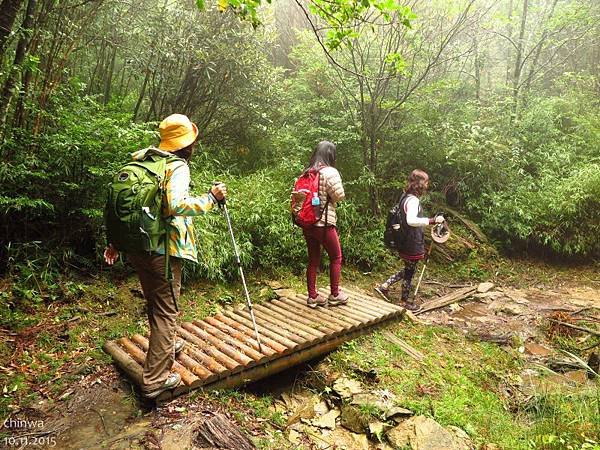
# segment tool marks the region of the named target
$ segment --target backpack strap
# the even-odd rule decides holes
[[[174,288],[174,278],[170,262],[170,238],[171,216],[170,217],[164,218],[166,227],[166,231],[164,237],[165,261],[165,279],[169,281],[169,286],[176,311],[179,312],[177,301]],[[183,159],[171,155],[167,157],[166,156],[165,169],[163,176],[164,189],[163,196],[166,194],[166,187],[167,181],[166,176],[167,166],[170,162],[181,161],[185,164],[188,163]]]
[[[326,194],[326,198],[325,205],[321,213],[321,217],[319,219],[320,221],[324,212],[325,214],[325,229],[328,225],[328,209],[330,200],[329,196],[325,190]],[[321,170],[329,166],[323,166],[317,170],[319,177],[319,182],[318,189],[320,189],[321,175]]]

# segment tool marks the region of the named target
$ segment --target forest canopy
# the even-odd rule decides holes
[[[2,267],[9,270],[33,252],[60,248],[50,256],[57,264],[98,265],[98,248],[103,247],[102,215],[108,179],[133,151],[157,142],[157,122],[173,112],[186,114],[199,126],[201,147],[191,166],[194,180],[200,193],[216,178],[231,185],[231,209],[239,228],[244,264],[263,267],[298,266],[304,251],[300,237],[293,233],[287,205],[291,186],[316,143],[325,138],[338,145],[338,165],[348,191],[348,200],[340,209],[340,229],[348,262],[369,268],[378,264],[384,251],[381,239],[385,211],[396,201],[408,173],[416,167],[429,171],[434,187],[425,205],[431,210],[450,205],[474,219],[500,247],[513,252],[525,251],[569,258],[597,258],[600,254],[600,4],[593,0],[480,0],[372,2],[299,2],[293,1],[200,3],[182,0],[148,1],[2,0],[0,24],[0,218],[3,232]],[[233,273],[230,249],[220,246],[218,234],[198,226],[203,261],[189,272],[214,278]],[[225,230],[218,216],[200,219]],[[324,4],[338,6],[324,11]]]

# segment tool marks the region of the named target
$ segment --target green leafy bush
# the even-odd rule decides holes
[[[69,92],[61,92],[63,100],[68,94],[74,98],[66,103],[55,105],[54,128],[36,137],[17,129],[6,140],[0,149],[4,163],[0,172],[0,223],[6,234],[6,242],[26,242],[37,240],[48,247],[56,245],[74,248],[80,253],[90,255],[95,251],[94,241],[100,240],[100,228],[106,192],[105,187],[111,175],[128,157],[128,153],[152,141],[156,137],[155,124],[133,124],[129,115],[110,112],[99,105],[93,98],[85,96],[80,87],[69,86]]]

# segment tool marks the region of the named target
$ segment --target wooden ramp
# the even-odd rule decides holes
[[[162,394],[158,401],[164,401],[194,389],[203,388],[211,389],[235,387],[273,374],[331,351],[344,342],[368,333],[377,327],[402,318],[404,308],[356,291],[345,289],[350,298],[347,305],[311,308],[306,305],[306,297],[297,295],[289,295],[261,304],[254,304],[254,312],[262,344],[262,353],[258,349],[249,312],[246,307],[224,311],[200,321],[186,322],[177,327],[177,334],[187,342],[184,350],[176,359],[173,369],[181,375],[182,383],[175,390]],[[142,379],[142,369],[148,345],[148,339],[140,335],[134,335],[130,338],[125,337],[104,343],[103,349],[112,356],[116,364],[139,386]],[[322,294],[327,295],[325,290],[321,290]]]

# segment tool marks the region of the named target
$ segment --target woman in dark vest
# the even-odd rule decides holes
[[[424,235],[423,228],[428,225],[444,222],[444,218],[440,215],[433,218],[420,217],[423,213],[420,203],[420,197],[426,193],[429,183],[429,175],[422,170],[414,169],[409,176],[406,189],[399,202],[401,208],[402,226],[406,236],[399,249],[399,256],[404,262],[404,269],[394,274],[383,283],[374,288],[387,300],[391,285],[402,280],[402,287],[401,300],[407,309],[414,310],[419,308],[409,298],[412,280],[418,261],[424,259],[425,255]]]

